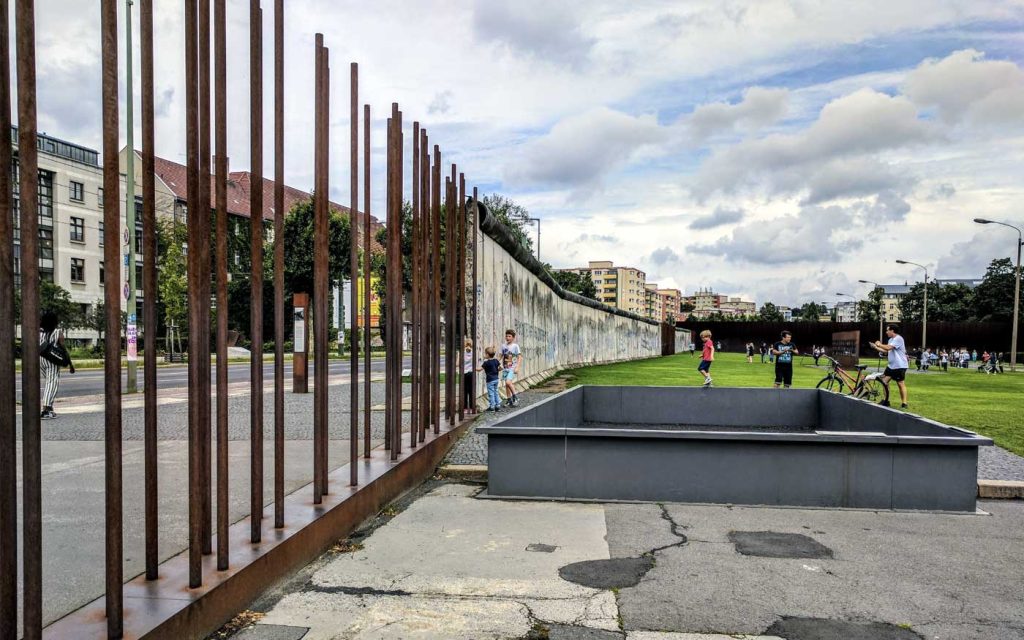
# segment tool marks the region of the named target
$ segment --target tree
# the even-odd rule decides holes
[[[412,208],[410,202],[404,201],[401,213],[401,236],[400,234],[402,269],[402,289],[403,295],[411,291],[412,285]],[[379,302],[380,333],[382,338],[386,336],[386,321],[387,307],[386,303],[387,281],[388,274],[386,253],[382,252],[371,256],[371,267],[372,273],[376,278],[374,285],[374,293],[378,296]],[[445,225],[447,220],[446,207],[442,204],[440,214],[440,230],[439,247],[440,257],[443,264],[446,259]],[[376,240],[382,247],[387,247],[388,237],[388,229],[383,227],[377,231]],[[441,287],[442,302],[445,298],[445,279],[442,270]]]
[[[185,250],[187,239],[187,231],[185,225],[177,220],[166,218],[158,218],[156,227],[160,259],[157,274],[157,285],[160,303],[163,308],[165,325],[175,325],[182,330],[187,329],[187,300],[188,296],[187,265]]]
[[[508,228],[511,234],[523,247],[532,252],[533,248],[532,240],[525,230],[530,215],[527,209],[508,198],[499,194],[490,194],[484,196],[481,200],[495,218]]]
[[[960,322],[969,320],[973,313],[973,306],[974,292],[967,286],[960,283],[941,285],[933,281],[928,283],[928,321],[941,321]],[[923,311],[924,283],[917,283],[912,286],[907,294],[901,298],[898,304],[902,320],[906,322],[920,322],[923,318]]]
[[[827,308],[822,304],[820,305],[813,302],[809,302],[797,308],[793,314],[794,318],[800,318],[800,320],[818,322],[821,316],[827,314]]]
[[[40,317],[47,312],[52,312],[56,314],[63,329],[75,329],[85,326],[86,319],[79,305],[72,300],[69,292],[55,283],[45,280],[39,280],[39,305]],[[21,312],[21,305],[20,288],[15,288],[14,310],[16,321],[20,322]]]
[[[982,321],[1011,321],[1013,316],[1014,289],[1015,285],[1015,270],[1010,258],[1000,258],[992,261],[986,271],[983,281],[974,290],[972,319]]]
[[[763,321],[780,322],[784,320],[784,317],[781,311],[771,302],[765,302],[762,306],[757,315],[758,319]]]
[[[868,295],[868,299],[858,301],[856,307],[857,316],[861,321],[874,322],[878,322],[883,305],[883,289],[879,287],[874,287]]]
[[[554,280],[564,289],[573,292],[590,299],[597,300],[597,291],[596,286],[592,279],[590,272],[585,272],[581,274],[569,271],[561,271],[552,269],[550,265],[545,264]]]

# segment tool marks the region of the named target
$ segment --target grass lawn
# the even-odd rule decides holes
[[[907,379],[910,411],[947,424],[965,428],[987,436],[1004,448],[1024,457],[1024,374],[984,375],[972,369],[951,369],[945,373],[934,368],[928,374],[908,374]],[[700,355],[681,354],[653,359],[567,370],[563,373],[573,376],[572,384],[663,386],[696,386],[702,383],[702,377],[696,370]],[[755,356],[753,364],[748,364],[744,355],[732,353],[718,353],[712,369],[715,386],[748,387],[770,387],[774,381],[774,365],[761,363],[759,356]],[[813,359],[799,356],[794,363],[794,387],[812,388],[825,376],[826,368],[813,366]],[[898,398],[898,391],[893,383],[890,392]],[[874,359],[863,363],[874,366]]]

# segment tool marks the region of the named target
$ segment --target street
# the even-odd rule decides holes
[[[62,371],[58,398],[62,399],[103,394],[105,387],[104,369],[86,369],[70,375],[66,369]],[[186,365],[158,367],[157,376],[158,385],[161,390],[184,388],[187,386],[188,372]],[[229,384],[248,382],[251,376],[250,365],[245,362],[229,363]],[[350,361],[346,360],[331,360],[329,366],[329,375],[348,375],[351,370]],[[272,384],[274,368],[272,363],[265,362],[263,368],[264,384]],[[371,363],[371,372],[382,373],[385,368],[385,357],[374,358]],[[290,382],[292,375],[292,362],[286,361],[284,367],[286,380]],[[143,373],[141,363],[138,372],[138,387],[140,394],[143,388]],[[20,402],[21,392],[21,373],[16,376],[17,394]],[[411,366],[411,357],[406,355],[403,359],[403,369]],[[122,389],[125,389],[127,373],[123,367],[122,372]],[[313,369],[311,361],[307,370],[312,381]],[[211,365],[211,379],[215,381],[215,366]],[[365,370],[361,362],[360,373]]]

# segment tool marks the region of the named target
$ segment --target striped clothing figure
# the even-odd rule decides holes
[[[41,419],[51,419],[57,417],[53,410],[53,404],[59,388],[60,380],[60,366],[40,357],[39,362],[41,377],[43,381],[42,408]],[[60,329],[54,329],[49,332],[40,330],[40,347],[42,348],[49,343],[58,341],[61,336]]]

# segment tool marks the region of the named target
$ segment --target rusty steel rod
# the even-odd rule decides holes
[[[201,286],[201,268],[198,247],[202,242],[199,222],[201,207],[198,197],[198,69],[197,0],[185,0],[186,136],[188,180],[187,184],[188,228],[188,259],[187,278],[189,290],[193,295],[188,306],[189,350],[188,364],[189,498],[189,588],[196,588],[202,585],[202,511],[200,476],[202,472],[202,415],[200,398],[203,388],[201,377],[209,374],[209,361],[202,361],[201,326],[209,320],[201,315],[201,306],[195,298]]]
[[[229,469],[228,390],[229,373],[227,340],[228,336],[228,234],[227,181],[228,166],[227,147],[226,11],[226,0],[215,0],[214,11],[215,130],[216,134],[215,172],[216,246],[216,299],[217,303],[216,326],[216,419],[217,441],[216,456],[217,476],[216,499],[217,521],[217,570],[227,570],[230,562],[228,532],[229,522]]]
[[[392,376],[392,367],[389,361],[394,358],[391,349],[391,324],[390,319],[393,312],[391,305],[390,283],[393,273],[391,263],[391,230],[393,223],[393,189],[392,182],[394,177],[393,140],[394,136],[393,127],[393,119],[389,117],[386,125],[385,196],[385,271],[384,298],[382,305],[384,312],[384,320],[382,324],[382,333],[385,350],[384,435],[384,446],[386,451],[390,451],[392,447],[392,415],[393,411],[390,402],[390,396],[394,383]]]
[[[457,218],[455,202],[456,178],[456,166],[453,162],[451,166],[451,176],[446,178],[445,251],[445,281],[446,285],[445,298],[446,324],[445,328],[446,368],[445,399],[446,416],[450,427],[454,426],[456,414],[455,400],[456,382],[456,323],[456,272],[457,258],[456,235]]]
[[[456,207],[458,215],[458,237],[457,241],[458,255],[457,280],[457,312],[459,365],[458,388],[458,418],[460,422],[465,419],[465,413],[467,409],[465,401],[467,391],[466,386],[467,378],[464,364],[465,360],[466,316],[466,294],[465,290],[466,262],[466,206],[465,202],[466,188],[466,182],[464,173],[459,173],[459,182],[458,203]]]
[[[386,405],[388,410],[391,439],[390,458],[395,461],[402,448],[401,436],[402,420],[402,278],[403,274],[401,249],[402,221],[402,122],[397,103],[392,103],[391,134],[389,145],[389,188],[387,267],[387,294],[388,348],[385,365],[390,373]]]
[[[109,276],[105,282],[106,337],[104,359],[105,385],[105,546],[106,582],[105,596],[108,638],[121,638],[123,628],[123,559],[121,366],[120,362],[121,308],[119,278]],[[104,251],[106,264],[118,264],[120,245],[117,240],[120,223],[119,196],[118,110],[117,41],[117,0],[102,0],[101,5],[102,70],[102,119],[105,244]],[[36,215],[36,207],[26,207],[32,214]],[[131,243],[128,250],[135,250]]]
[[[198,189],[200,208],[197,212],[203,217],[203,223],[208,229],[210,210],[210,0],[198,0],[198,23],[199,121],[199,182]],[[203,393],[199,399],[202,404],[203,430],[201,441],[202,451],[201,497],[202,503],[202,551],[204,555],[212,552],[212,511],[211,426],[209,418],[210,393]],[[209,301],[209,278],[203,281],[205,289],[197,292],[200,301]],[[204,336],[209,330],[209,323],[204,323]],[[203,376],[204,386],[208,386],[208,376]],[[206,233],[206,246],[209,246],[209,233]],[[209,341],[205,340],[203,345],[208,345]]]
[[[372,262],[371,249],[371,141],[370,133],[371,113],[369,104],[364,104],[364,204],[365,222],[363,230],[363,336],[365,371],[364,388],[364,415],[363,419],[364,457],[369,459],[371,455],[371,340],[370,331],[371,283]]]
[[[323,47],[323,89],[324,103],[322,124],[324,131],[323,165],[322,178],[324,183],[323,194],[324,238],[325,246],[323,290],[322,294],[323,308],[323,353],[322,376],[324,383],[324,391],[321,397],[323,418],[321,436],[321,485],[324,495],[329,494],[328,467],[329,453],[329,322],[328,303],[330,295],[329,267],[330,259],[327,247],[329,247],[330,219],[331,204],[329,195],[330,167],[330,77],[329,48]]]
[[[425,439],[426,426],[429,422],[430,405],[427,392],[430,388],[429,365],[431,345],[428,332],[431,302],[428,296],[431,278],[430,263],[430,206],[429,185],[430,167],[427,129],[421,128],[420,132],[419,155],[420,161],[417,188],[419,192],[419,235],[418,239],[419,253],[419,326],[420,352],[418,362],[418,372],[420,384],[416,393],[419,409],[417,425],[418,440],[421,444]]]
[[[411,238],[412,253],[410,306],[411,330],[411,352],[412,350],[410,397],[410,448],[416,448],[418,440],[418,423],[421,411],[419,404],[419,389],[423,381],[419,371],[421,343],[419,330],[420,326],[419,318],[422,306],[420,298],[421,267],[420,262],[420,196],[419,189],[420,153],[419,139],[420,135],[420,126],[418,121],[413,122],[412,187],[412,205]]]
[[[15,424],[16,407],[15,358],[14,350],[15,336],[13,251],[14,225],[12,215],[12,148],[8,142],[0,146],[0,638],[15,638],[17,631],[17,468]],[[0,0],[0,130],[7,132],[11,130],[9,7],[7,0]]]
[[[326,100],[324,86],[325,53],[322,34],[317,33],[315,39],[316,43],[315,64],[315,100],[314,221],[314,407],[313,460],[314,490],[314,504],[321,504],[323,493],[321,466],[323,461],[321,452],[323,444],[321,437],[326,420],[324,399],[327,388],[327,381],[323,371],[326,358],[326,308],[325,303],[327,284],[327,224],[325,172],[326,168],[326,135],[324,113]]]
[[[441,410],[441,386],[439,382],[441,347],[441,242],[440,238],[441,196],[441,155],[439,146],[434,144],[431,191],[432,199],[432,270],[433,274],[432,333],[433,352],[431,356],[432,375],[431,380],[431,422],[434,434],[440,434]]]
[[[157,249],[155,203],[155,114],[153,28],[153,0],[142,0],[140,4],[141,100],[142,132],[142,211],[143,233],[143,325],[146,354],[144,362],[144,393],[145,552],[146,580],[155,580],[158,576],[159,525],[157,399],[157,368],[156,351],[157,329],[156,300],[158,296],[156,263]]]
[[[478,203],[478,191],[475,186],[473,190],[472,227],[471,233],[472,243],[472,289],[471,320],[471,336],[474,368],[479,361],[478,342],[479,344],[477,319],[478,315],[478,258],[479,248],[477,237],[479,208]],[[476,413],[476,400],[479,387],[475,373],[474,376],[474,387],[472,391],[474,402],[474,413]]]
[[[273,270],[275,346],[274,367],[274,514],[274,528],[285,527],[284,506],[285,491],[284,478],[284,444],[285,436],[284,413],[284,351],[285,329],[284,282],[284,205],[284,15],[283,0],[275,0],[274,7],[275,16],[274,31],[275,53],[274,91],[275,121],[274,143],[275,149],[274,220],[274,266]]]
[[[263,142],[262,25],[261,0],[250,0],[250,148],[251,166],[250,205],[251,296],[250,313],[251,350],[250,355],[250,471],[250,542],[259,543],[262,537],[263,485],[263,349]]]
[[[26,639],[41,638],[42,618],[41,471],[40,392],[39,343],[36,337],[39,320],[38,182],[36,98],[35,28],[34,0],[16,0],[17,97],[18,103],[21,246],[22,346],[22,419],[23,455],[22,470],[23,492],[23,631]]]
[[[358,126],[359,109],[358,104],[358,64],[353,62],[350,66],[350,208],[349,215],[350,225],[349,246],[350,296],[350,337],[349,341],[351,377],[350,392],[350,484],[354,486],[358,485],[358,468],[359,448],[358,444],[359,430],[359,388],[358,317],[358,284],[359,280],[358,259],[358,216],[358,149],[359,145]],[[341,318],[342,332],[344,331],[344,322]],[[365,375],[370,376],[369,368]]]

